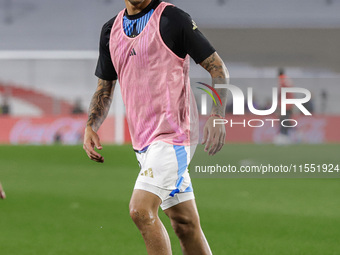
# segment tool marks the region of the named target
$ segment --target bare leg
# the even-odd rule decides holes
[[[180,241],[182,249],[184,255],[212,255],[209,245],[205,237],[200,225],[199,217],[196,205],[195,200],[190,200],[179,204],[164,211],[171,221],[172,226]]]
[[[0,197],[1,199],[5,199],[6,197],[5,193],[2,187],[1,182],[0,184]]]
[[[158,209],[161,203],[161,201],[159,197],[149,192],[142,190],[134,190],[131,198],[130,205],[130,215],[136,225],[140,231],[143,237],[146,247],[147,251],[149,255],[172,255],[170,241],[167,231],[160,220],[158,216]]]

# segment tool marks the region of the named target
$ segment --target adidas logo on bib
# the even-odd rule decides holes
[[[129,56],[133,56],[137,55],[134,48],[131,50],[131,51]]]

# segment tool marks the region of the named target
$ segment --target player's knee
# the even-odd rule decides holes
[[[141,229],[148,226],[152,225],[155,222],[156,218],[152,211],[144,208],[136,207],[130,207],[130,216],[131,218],[137,226],[137,227]]]
[[[171,219],[171,223],[174,230],[176,234],[180,239],[184,239],[192,236],[199,231],[200,231],[200,226],[199,219],[195,217],[192,218],[190,217],[177,216],[172,218]]]

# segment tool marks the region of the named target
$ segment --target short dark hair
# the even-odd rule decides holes
[[[285,73],[285,72],[284,68],[280,68],[279,67],[278,72],[279,77],[280,75],[284,75]]]

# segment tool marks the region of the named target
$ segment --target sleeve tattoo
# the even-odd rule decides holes
[[[212,85],[214,88],[216,84],[229,84],[229,73],[224,63],[217,53],[215,52],[209,57],[201,63],[201,66],[209,72],[212,78]],[[220,97],[222,102],[222,106],[218,103],[217,105],[213,105],[211,113],[220,115],[224,117],[225,116],[225,112],[227,101],[227,89],[221,88],[223,89],[216,89],[216,90]],[[216,95],[213,96],[216,97]]]
[[[112,101],[113,93],[116,82],[117,81],[108,81],[100,79],[98,79],[98,84],[97,89],[92,98],[89,109],[89,115],[87,123],[87,126],[92,126],[90,127],[94,130],[93,131],[97,132],[99,128],[107,116]]]

